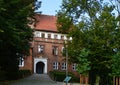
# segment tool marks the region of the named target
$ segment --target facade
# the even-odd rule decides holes
[[[34,37],[30,51],[30,56],[26,57],[23,59],[21,59],[20,64],[20,69],[28,69],[30,70],[34,73],[42,74],[45,73],[49,73],[49,71],[55,70],[66,71],[66,63],[65,58],[62,54],[64,47],[64,43],[67,39],[66,34],[62,34],[57,31],[56,23],[57,17],[54,16],[44,15],[37,14],[35,17],[36,19],[36,23],[33,25],[31,25],[31,28],[34,29]],[[77,75],[77,73],[75,69],[76,65],[77,64],[69,64],[67,65],[68,67],[68,72],[71,72]],[[71,39],[70,37],[69,39]]]

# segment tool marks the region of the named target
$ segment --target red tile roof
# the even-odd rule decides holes
[[[39,30],[46,31],[58,32],[57,29],[56,23],[57,17],[56,16],[46,15],[36,14],[36,16],[35,17],[37,21],[35,25],[35,30]]]

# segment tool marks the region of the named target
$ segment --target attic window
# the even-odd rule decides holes
[[[48,34],[48,38],[50,39],[51,38],[51,34]]]
[[[54,39],[57,39],[58,36],[56,35],[54,35]]]
[[[61,34],[61,39],[64,40],[64,36],[62,35]]]
[[[45,38],[45,34],[43,33],[41,33],[41,37],[44,38]]]

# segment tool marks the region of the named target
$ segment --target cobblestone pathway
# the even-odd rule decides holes
[[[9,85],[63,85],[63,83],[61,82],[56,82],[50,79],[48,75],[46,74],[34,74],[28,77],[14,82]]]

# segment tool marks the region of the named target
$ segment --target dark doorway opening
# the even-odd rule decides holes
[[[36,65],[36,73],[41,74],[43,74],[44,70],[44,63],[42,62],[38,62]]]

